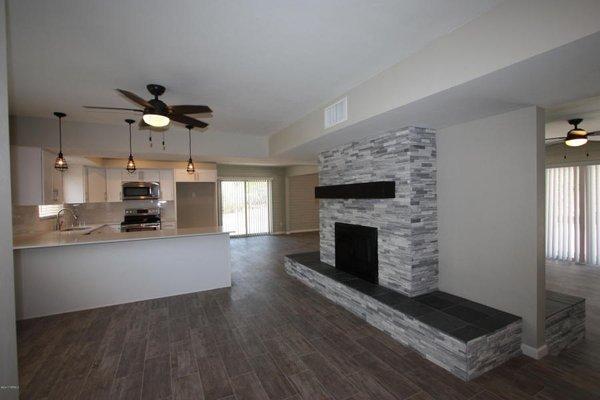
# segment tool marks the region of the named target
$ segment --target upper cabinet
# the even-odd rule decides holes
[[[106,173],[107,202],[117,202],[122,201],[122,169],[112,168],[106,168]]]
[[[161,200],[170,201],[174,200],[174,174],[173,170],[159,170],[159,177],[161,196]]]
[[[175,169],[175,182],[217,182],[217,173],[216,169],[198,169],[193,173],[189,173],[184,169]]]
[[[13,204],[24,205],[37,205],[42,204],[43,197],[42,170],[42,153],[40,148],[20,146],[11,146],[10,150],[11,156],[11,170],[12,200]]]
[[[159,182],[161,189],[161,200],[168,201],[173,201],[175,197],[175,180],[174,169],[146,169],[138,170],[131,174],[121,168],[106,168],[97,166],[69,163],[69,168],[62,172],[54,169],[55,154],[45,151],[38,147],[18,146],[11,146],[11,180],[13,205],[32,205],[93,202],[122,202],[122,183],[133,181]],[[204,182],[208,179],[216,180],[216,170],[213,177],[207,178],[200,171],[191,175],[192,181]],[[187,177],[188,173],[183,170]]]
[[[107,202],[107,187],[106,168],[100,167],[86,167],[86,202],[92,203],[103,202]]]

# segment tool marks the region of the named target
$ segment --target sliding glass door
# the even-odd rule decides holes
[[[220,222],[224,229],[232,232],[232,236],[243,236],[267,234],[271,232],[271,184],[270,180],[246,179],[227,179],[219,181]]]

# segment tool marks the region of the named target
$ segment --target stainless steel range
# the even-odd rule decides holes
[[[160,208],[153,208],[151,209],[126,209],[124,220],[121,224],[121,231],[124,232],[140,231],[159,230],[161,229],[161,221]]]

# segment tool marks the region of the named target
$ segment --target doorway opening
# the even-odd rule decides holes
[[[219,181],[219,221],[221,226],[227,231],[231,232],[231,236],[249,236],[270,234],[272,231],[272,211],[271,180],[267,179],[224,179]]]

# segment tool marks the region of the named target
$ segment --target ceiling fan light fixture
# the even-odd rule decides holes
[[[167,126],[170,122],[170,118],[165,115],[160,114],[155,111],[144,112],[143,118],[144,122],[149,125],[153,127],[162,127]]]
[[[588,141],[587,137],[583,136],[571,136],[569,134],[565,140],[565,144],[570,147],[578,147],[586,144]]]
[[[575,123],[575,128],[570,130],[567,134],[565,141],[565,145],[572,147],[578,147],[586,144],[588,140],[587,135],[587,131],[583,129],[577,127]]]

